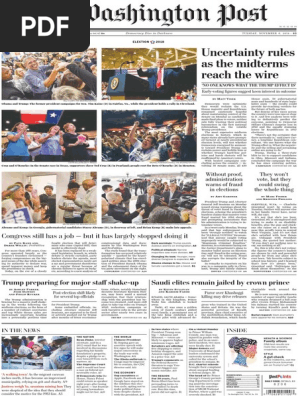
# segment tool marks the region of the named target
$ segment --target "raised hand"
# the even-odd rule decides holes
[[[56,66],[55,64],[55,69],[58,71],[62,71],[70,64],[67,62],[62,62],[58,63]]]
[[[188,109],[185,113],[186,117],[189,118],[193,118],[194,116],[194,112],[189,110]]]
[[[35,207],[39,209],[40,205],[40,201],[39,197],[35,198],[31,197],[33,198],[31,199],[34,206]]]

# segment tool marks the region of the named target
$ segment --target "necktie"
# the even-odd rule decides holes
[[[159,88],[161,87],[162,83],[162,69],[160,68],[158,72],[158,77],[156,87]]]
[[[148,199],[148,205],[150,208],[152,203],[151,202],[151,196],[149,196]]]

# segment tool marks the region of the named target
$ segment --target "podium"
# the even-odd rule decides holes
[[[146,80],[134,76],[129,74],[121,74],[117,76],[110,77],[108,85],[107,95],[111,97],[111,100],[129,100],[146,99],[149,95],[149,84]]]

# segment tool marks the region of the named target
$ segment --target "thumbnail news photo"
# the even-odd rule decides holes
[[[90,48],[86,51],[77,53],[71,52],[2,52],[2,100],[44,100],[67,101],[81,101],[96,100],[97,90],[97,50],[94,48]]]
[[[197,161],[197,124],[196,111],[174,110],[129,110],[127,111],[102,111],[102,161],[127,162],[150,162]]]
[[[66,224],[97,224],[97,172],[2,172],[2,224],[31,224],[35,223]]]
[[[169,100],[175,102],[192,102],[196,100],[197,94],[197,52],[196,48],[102,48],[102,100]]]
[[[172,223],[173,224],[197,224],[197,181],[195,173],[150,172],[130,175],[132,174],[122,172],[118,175],[102,177],[102,223],[108,224],[125,223],[138,225],[155,223],[160,224]]]
[[[97,134],[96,129],[97,115],[95,110],[56,110],[58,109],[46,110],[42,109],[36,110],[27,109],[18,111],[10,110],[6,110],[2,111],[2,161],[7,162],[73,162],[77,161],[90,162],[96,162],[97,158]]]
[[[36,336],[30,336],[26,335],[22,336],[15,336],[10,336],[2,337],[2,370],[13,370],[17,369],[26,370],[72,370],[72,338],[67,336],[40,335]]]

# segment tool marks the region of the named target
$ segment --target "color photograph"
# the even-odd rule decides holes
[[[67,336],[25,336],[10,336],[2,337],[2,370],[72,370],[72,338]]]
[[[121,223],[138,225],[155,223],[160,224],[172,223],[173,224],[197,224],[197,182],[195,173],[149,172],[148,173],[136,174],[121,174],[102,178],[102,224],[112,224]]]
[[[173,110],[141,110],[133,111],[130,110],[126,111],[103,111],[102,116],[102,161],[127,162],[194,162],[197,160],[197,120],[195,111]]]
[[[196,101],[197,95],[197,52],[196,48],[102,48],[102,100],[163,100],[175,102],[191,102]]]
[[[75,53],[71,52],[35,52],[31,53],[23,52],[3,52],[1,56],[2,64],[2,100],[44,100],[67,101],[81,101],[96,100],[97,88],[97,50],[89,47],[88,51]]]
[[[2,224],[49,224],[97,224],[97,172],[2,172]]]
[[[28,109],[18,111],[6,110],[2,111],[2,162],[96,162],[97,158],[97,134],[96,130],[97,116],[96,111],[90,110],[47,110],[43,108],[35,110]]]

